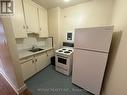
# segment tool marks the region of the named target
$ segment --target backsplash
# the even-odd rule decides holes
[[[52,39],[50,38],[44,38],[46,39],[42,38],[30,37],[23,39],[16,39],[17,46],[18,50],[27,49],[33,48],[32,47],[33,45],[37,45],[36,46],[41,48],[52,47]]]

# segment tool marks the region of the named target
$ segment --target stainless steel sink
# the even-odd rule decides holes
[[[34,48],[36,49],[31,49],[28,51],[32,52],[36,52],[44,50],[45,49],[38,48]]]

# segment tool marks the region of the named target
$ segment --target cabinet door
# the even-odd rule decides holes
[[[32,76],[36,73],[36,70],[35,65],[32,59],[30,60],[29,60],[23,63],[21,63],[22,71],[24,80],[26,80]]]
[[[28,0],[23,0],[24,9],[26,24],[28,34],[29,33],[38,33],[39,32],[39,28],[38,17],[37,8],[33,3],[32,5],[32,1]]]
[[[15,4],[15,7],[14,14],[11,19],[12,21],[13,28],[14,32],[15,38],[23,38],[27,37],[26,29],[25,24],[24,16],[23,11],[22,1],[20,0],[15,0],[14,4],[15,2],[14,6]]]
[[[48,58],[46,53],[44,53],[37,55],[35,58],[36,62],[36,66],[38,72],[39,71],[46,67],[47,65],[48,67]]]
[[[38,8],[38,12],[39,20],[39,25],[40,29],[39,33],[40,37],[48,37],[48,31],[47,18],[47,10],[43,8]]]

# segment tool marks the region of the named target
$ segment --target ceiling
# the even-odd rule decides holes
[[[42,6],[49,9],[50,8],[59,7],[64,8],[78,4],[89,1],[91,0],[71,0],[68,2],[64,2],[64,0],[33,0],[33,1]]]

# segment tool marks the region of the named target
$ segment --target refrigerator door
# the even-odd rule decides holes
[[[88,28],[76,29],[75,38],[75,48],[90,50],[97,51],[105,52],[109,52],[110,45],[111,43],[113,28],[113,26],[108,26],[110,27],[104,27]]]
[[[74,52],[75,50],[73,57],[73,66],[72,79],[72,83],[73,83],[86,90],[96,95],[99,95],[101,89],[101,85],[103,80],[103,77],[106,65],[108,54],[106,53],[93,52],[89,51],[75,49]]]

